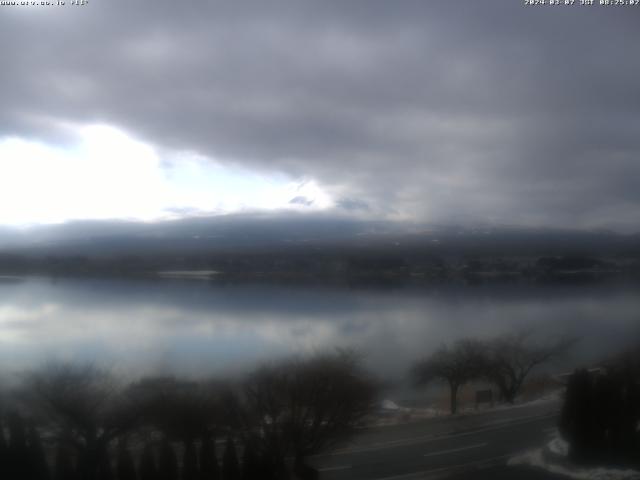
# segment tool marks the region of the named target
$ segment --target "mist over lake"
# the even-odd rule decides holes
[[[0,281],[0,360],[4,373],[24,371],[51,362],[95,363],[125,375],[164,374],[229,376],[242,373],[261,363],[293,355],[302,355],[343,347],[353,347],[363,354],[364,363],[381,378],[403,381],[412,362],[441,345],[463,337],[485,338],[524,327],[532,327],[542,339],[567,334],[580,338],[570,357],[547,368],[554,373],[578,363],[594,363],[640,338],[638,286],[597,284],[581,285],[444,285],[391,289],[286,286],[245,284],[221,286],[204,281],[99,279],[53,279],[46,277],[24,277]]]

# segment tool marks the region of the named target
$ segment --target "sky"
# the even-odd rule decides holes
[[[527,5],[522,1],[325,0],[319,1],[89,0],[85,6],[66,1],[66,5],[0,5],[0,225],[25,225],[83,219],[133,219],[142,221],[258,210],[304,212],[415,222],[488,223],[640,231],[640,106],[639,5]]]

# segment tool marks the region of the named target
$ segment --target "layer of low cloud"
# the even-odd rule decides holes
[[[640,161],[640,59],[633,49],[640,39],[638,7],[572,6],[525,7],[520,1],[446,2],[362,0],[349,1],[141,2],[94,0],[86,7],[1,7],[0,38],[4,46],[0,99],[0,136],[40,142],[63,149],[73,145],[76,135],[68,125],[106,124],[122,130],[161,152],[185,152],[266,175],[281,175],[299,182],[309,181],[346,209],[380,217],[432,222],[453,219],[538,225],[637,229],[640,224]],[[193,208],[189,203],[168,205],[168,209]],[[293,192],[284,202],[307,197]]]

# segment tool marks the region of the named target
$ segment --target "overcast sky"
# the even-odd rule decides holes
[[[325,0],[308,1],[90,0],[87,6],[75,6],[68,0],[65,6],[0,6],[0,224],[12,225],[84,218],[134,218],[148,220],[176,216],[260,209],[333,212],[367,218],[436,222],[483,222],[588,228],[605,227],[625,231],[640,231],[640,6],[538,6],[525,6],[523,1]]]

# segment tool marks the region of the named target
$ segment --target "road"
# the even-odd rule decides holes
[[[524,450],[541,446],[555,430],[559,402],[543,404],[455,417],[443,417],[410,424],[373,428],[363,431],[344,449],[310,459],[310,463],[319,468],[321,480],[402,480],[446,478],[529,479],[533,480],[558,478],[542,472],[506,466],[507,459]]]

